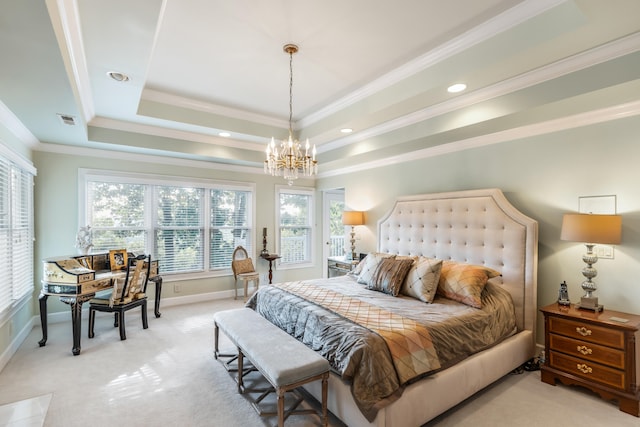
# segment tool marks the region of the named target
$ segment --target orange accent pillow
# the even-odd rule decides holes
[[[481,294],[489,278],[500,276],[500,272],[494,270],[488,267],[466,264],[453,261],[443,261],[437,293],[449,299],[454,300],[475,308],[482,308]]]

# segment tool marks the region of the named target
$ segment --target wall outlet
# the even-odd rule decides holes
[[[174,284],[174,293],[180,293],[182,289],[181,284]]]

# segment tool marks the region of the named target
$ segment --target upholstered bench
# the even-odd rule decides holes
[[[277,396],[277,406],[278,426],[283,427],[285,418],[284,399],[285,393],[295,389],[306,383],[318,380],[322,380],[322,422],[325,427],[328,423],[327,412],[327,392],[329,371],[330,367],[328,361],[306,346],[249,308],[242,308],[219,312],[214,315],[215,329],[214,333],[215,359],[222,355],[219,351],[219,329],[223,332],[238,349],[237,360],[237,384],[239,393],[245,393],[243,381],[245,356],[273,387]],[[309,413],[309,410],[294,412],[288,411],[287,416],[293,413]]]

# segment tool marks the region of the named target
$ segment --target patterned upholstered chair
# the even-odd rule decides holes
[[[244,288],[244,299],[246,303],[248,296],[248,282],[254,282],[256,291],[259,286],[259,274],[255,269],[252,259],[248,255],[246,249],[241,246],[235,248],[232,257],[232,269],[235,281],[234,286],[235,295],[234,299],[237,299],[237,286],[238,280],[242,280]]]
[[[126,274],[124,278],[116,279],[110,296],[96,297],[90,300],[89,317],[88,338],[94,338],[95,311],[114,313],[114,327],[119,327],[119,331],[121,340],[126,340],[125,321],[125,312],[137,307],[141,307],[141,313],[143,330],[148,328],[147,313],[147,301],[146,290],[151,263],[151,256],[140,255],[132,260],[126,270]]]

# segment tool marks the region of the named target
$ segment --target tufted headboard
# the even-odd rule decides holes
[[[499,188],[428,194],[400,197],[388,214],[378,221],[378,251],[403,255],[418,255],[446,260],[452,260],[479,265],[485,265],[501,272],[502,276],[491,280],[501,284],[510,292],[514,300],[518,330],[531,330],[535,338],[536,313],[538,226],[537,222],[523,214],[510,204]]]

